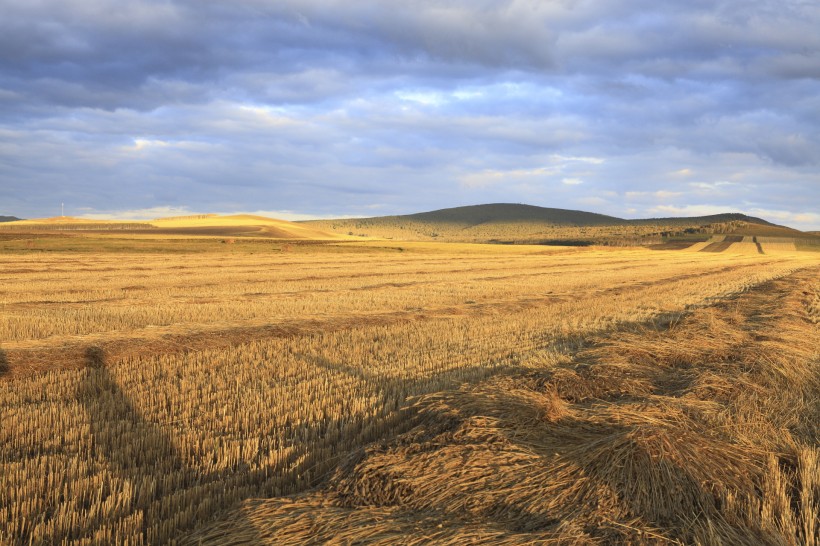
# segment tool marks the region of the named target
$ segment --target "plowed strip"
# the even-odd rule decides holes
[[[732,244],[731,242],[723,241],[711,243],[707,246],[702,249],[701,248],[701,252],[722,252],[728,249]]]

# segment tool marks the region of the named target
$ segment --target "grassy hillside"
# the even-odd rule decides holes
[[[672,237],[699,237],[719,234],[756,235],[778,237],[798,237],[805,236],[802,232],[770,223],[766,220],[737,213],[720,214],[698,217],[639,219],[629,220],[595,213],[518,204],[487,204],[446,209],[407,215],[355,219],[312,221],[306,223],[320,229],[350,235],[378,237],[403,240],[425,240],[485,242],[572,244],[642,244],[663,242]]]
[[[769,223],[764,224],[748,222],[738,222],[739,225],[733,229],[731,233],[737,235],[751,235],[775,237],[812,237],[810,235],[795,229]]]
[[[819,237],[737,212],[697,217],[638,219],[630,220],[595,213],[519,204],[499,203],[442,209],[423,213],[368,218],[293,222],[253,215],[226,215],[206,214],[161,218],[145,222],[97,220],[67,217],[9,221],[2,224],[3,231],[119,232],[126,231],[148,235],[203,236],[314,240],[341,240],[355,238],[375,238],[408,241],[442,241],[446,242],[547,244],[567,246],[604,245],[631,246],[704,241],[714,235],[756,236],[801,239],[812,242]]]
[[[734,222],[742,222],[768,226],[781,227],[760,218],[754,217],[739,213],[725,213],[719,214],[691,217],[671,217],[642,219],[628,220],[629,223],[638,224],[652,224],[679,225],[683,226],[712,224]]]
[[[629,221],[606,215],[581,211],[541,207],[522,204],[513,204],[499,203],[459,207],[395,217],[421,222],[432,223],[458,224],[466,226],[472,226],[491,223],[502,224],[517,222],[527,223],[534,222],[556,225],[587,226],[610,225],[626,225]]]

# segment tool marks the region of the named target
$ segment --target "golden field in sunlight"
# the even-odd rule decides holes
[[[571,544],[818,544],[820,499],[820,355],[820,261],[814,253],[706,252],[370,241],[289,244],[247,238],[226,245],[220,238],[125,241],[102,235],[82,241],[62,238],[1,241],[0,402],[0,544],[420,544],[424,543]],[[161,228],[199,228],[214,218],[167,219]],[[223,218],[224,226],[247,226],[248,218]]]
[[[14,221],[0,223],[0,231],[14,232],[18,231],[77,232],[126,232],[130,235],[152,235],[162,237],[171,235],[194,236],[251,236],[285,239],[344,240],[350,237],[320,230],[304,224],[260,216],[243,214],[233,215],[204,214],[163,218],[146,221],[96,220],[63,216],[50,218]]]

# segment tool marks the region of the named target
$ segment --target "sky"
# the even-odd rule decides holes
[[[0,0],[0,214],[29,218],[65,215],[119,218],[147,218],[199,212],[254,212],[287,219],[398,214],[480,203],[507,202],[592,211],[628,218],[743,212],[800,229],[820,228],[820,2],[792,0],[454,0],[383,0]]]

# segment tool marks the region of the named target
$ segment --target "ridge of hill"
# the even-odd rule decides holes
[[[317,220],[302,222],[323,230],[352,235],[397,239],[478,242],[573,244],[644,244],[661,241],[676,236],[701,237],[719,234],[755,235],[781,237],[811,237],[802,232],[741,213],[728,213],[691,217],[627,219],[590,212],[507,203],[495,203],[442,209],[415,214],[332,220]]]
[[[757,236],[799,240],[817,245],[818,233],[804,232],[741,213],[728,213],[689,217],[627,219],[591,212],[508,203],[494,203],[441,209],[405,215],[295,222],[248,214],[221,215],[215,214],[197,214],[159,218],[147,221],[105,220],[62,216],[27,220],[7,220],[2,225],[2,230],[71,231],[126,231],[134,233],[165,235],[262,237],[282,239],[331,240],[347,239],[352,236],[388,239],[426,241],[512,243],[574,245],[660,245],[673,240],[677,243],[703,241],[714,235]]]
[[[439,222],[475,225],[494,223],[519,222],[541,222],[559,225],[592,226],[597,225],[624,225],[630,221],[602,214],[573,210],[542,207],[524,204],[496,203],[441,209],[433,211],[400,216],[394,218],[405,218],[425,222]]]
[[[3,224],[2,230],[59,231],[125,231],[134,233],[165,235],[216,236],[242,236],[290,239],[328,240],[345,238],[340,235],[323,231],[307,225],[261,216],[240,214],[236,215],[203,214],[162,218],[149,221],[101,220],[62,216],[49,218],[10,221]]]
[[[99,224],[116,223],[115,221],[70,217],[72,216],[56,216],[54,217],[30,219],[23,220],[21,219],[15,220],[20,223],[31,224],[75,224],[79,223],[86,224]]]
[[[491,223],[538,222],[554,225],[568,225],[582,227],[624,225],[701,225],[731,222],[744,222],[768,226],[784,227],[760,218],[740,213],[727,213],[690,217],[665,217],[638,219],[626,219],[598,213],[576,210],[544,207],[524,204],[502,203],[493,203],[440,209],[431,211],[404,215],[393,215],[376,217],[345,219],[351,221],[365,222],[412,221],[427,223],[444,223],[470,225],[479,225]],[[323,220],[311,220],[304,223],[317,223]],[[338,222],[343,220],[329,220],[333,222]]]
[[[343,236],[321,230],[305,224],[255,215],[244,214],[230,215],[203,214],[197,215],[163,218],[150,221],[152,226],[168,233],[178,234],[219,235],[256,236],[289,239],[313,239],[322,240],[343,238]]]
[[[18,221],[22,220],[22,219],[12,216],[0,216],[0,222],[9,222]]]
[[[493,203],[440,209],[432,211],[412,214],[370,218],[367,220],[375,220],[379,218],[393,218],[429,222],[458,223],[472,225],[513,222],[542,222],[555,225],[570,225],[584,227],[603,225],[644,225],[648,224],[669,226],[676,225],[700,225],[731,222],[744,222],[768,226],[782,227],[760,218],[740,213],[726,213],[689,217],[663,217],[639,219],[626,219],[598,213],[576,210],[544,207],[525,204],[501,203]]]
[[[666,217],[626,220],[631,223],[642,224],[684,225],[701,224],[709,224],[731,222],[744,222],[761,225],[768,226],[782,227],[786,229],[792,229],[785,226],[777,225],[760,218],[751,216],[741,213],[719,213],[721,214],[687,217]]]
[[[27,231],[92,231],[131,230],[150,229],[151,225],[138,221],[125,221],[92,219],[67,216],[59,216],[55,217],[30,219],[4,222],[2,226],[2,230]]]

